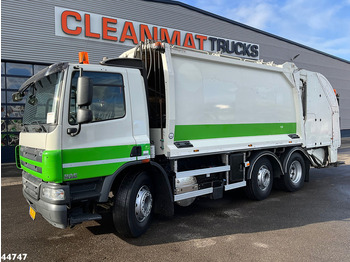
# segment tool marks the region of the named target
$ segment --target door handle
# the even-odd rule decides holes
[[[134,146],[131,151],[130,156],[130,157],[134,157],[141,156],[142,154],[142,150],[141,146]]]

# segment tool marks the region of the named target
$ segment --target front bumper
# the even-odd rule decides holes
[[[66,184],[48,183],[24,171],[22,172],[23,194],[29,204],[35,211],[43,216],[48,222],[54,226],[62,229],[71,226],[87,221],[102,219],[101,215],[95,213],[94,208],[100,197],[100,191],[103,180],[102,178],[70,182]],[[62,200],[54,200],[46,198],[43,192],[43,188],[46,188],[63,190],[65,198]]]
[[[67,206],[65,205],[57,205],[45,202],[42,200],[34,200],[23,190],[24,197],[26,198],[29,204],[36,212],[41,214],[49,223],[58,228],[62,228],[63,229],[67,227],[68,226],[67,211]]]
[[[54,203],[54,201],[48,201],[40,197],[41,188],[43,183],[42,180],[31,175],[24,171],[22,176],[23,188],[23,194],[29,204],[36,212],[40,214],[51,224],[56,227],[61,228],[66,228],[68,225],[68,208],[66,203]]]

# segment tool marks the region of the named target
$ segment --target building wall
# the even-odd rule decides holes
[[[22,83],[48,65],[41,64],[8,62],[1,62],[1,147],[2,155],[1,153],[2,162],[14,162],[14,148],[18,145],[19,137],[19,133],[22,129],[22,120],[24,109],[24,105],[25,101],[15,102],[12,101],[12,94],[18,90]]]
[[[350,129],[350,62],[327,55],[280,38],[225,19],[220,19],[216,16],[178,3],[172,4],[161,1],[127,0],[120,0],[88,1],[83,0],[67,1],[26,0],[20,1],[20,6],[16,0],[2,1],[2,41],[1,45],[2,61],[13,61],[37,63],[53,63],[61,61],[68,61],[73,62],[78,60],[78,51],[89,51],[90,62],[97,63],[105,56],[115,57],[129,48],[112,42],[101,42],[63,37],[55,35],[55,6],[129,20],[135,21],[202,34],[260,44],[260,59],[281,63],[291,60],[295,55],[300,54],[298,58],[294,61],[298,67],[318,72],[324,74],[340,95],[341,117],[341,129]]]

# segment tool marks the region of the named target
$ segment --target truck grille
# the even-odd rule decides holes
[[[24,192],[25,192],[36,200],[40,199],[39,198],[40,189],[40,185],[42,182],[42,180],[34,176],[33,176],[25,171],[23,171],[22,176],[23,188]]]
[[[40,163],[42,162],[42,154],[44,150],[40,149],[33,148],[22,146],[20,148],[20,157],[22,157],[21,161],[21,165],[22,165],[27,168],[38,173],[42,173],[42,168],[36,165],[26,162],[24,158]]]

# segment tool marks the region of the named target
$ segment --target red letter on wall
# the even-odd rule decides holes
[[[196,37],[199,41],[199,49],[202,50],[203,50],[203,44],[204,40],[207,40],[207,36],[199,35],[195,35],[195,39]]]
[[[167,29],[163,28],[161,28],[160,31],[160,36],[162,42],[164,40],[168,43],[170,43],[170,39],[169,34]]]
[[[171,42],[170,39],[169,34],[167,29],[163,28],[161,28],[160,31],[160,37],[162,41],[164,40],[168,43],[174,45],[180,45],[181,43],[181,35],[180,31],[178,31],[174,30],[172,35]]]
[[[105,40],[117,41],[118,40],[117,37],[113,36],[109,36],[108,33],[109,32],[116,32],[117,30],[117,28],[113,27],[109,27],[108,25],[109,23],[113,24],[117,24],[117,20],[115,19],[103,17],[102,20],[102,26],[103,30],[102,34],[102,38]]]
[[[193,35],[191,33],[187,33],[185,37],[184,43],[183,45],[184,47],[195,48],[193,49],[197,48],[195,46]]]
[[[152,36],[149,29],[147,25],[141,24],[140,25],[140,41],[143,42],[145,41],[145,36],[148,39],[152,40]]]
[[[92,33],[91,30],[91,25],[90,16],[89,14],[85,14],[84,19],[85,17],[85,35],[86,37],[95,38],[100,38],[100,34],[96,33]]]
[[[127,38],[128,39],[132,40],[134,44],[137,44],[138,42],[134,27],[132,23],[133,22],[125,22],[122,33],[120,38],[120,42],[124,42]],[[129,32],[127,31],[130,31],[130,35],[126,34]]]
[[[68,21],[67,21],[69,16],[74,17],[76,21],[81,21],[81,17],[79,13],[72,11],[64,11],[61,16],[61,24],[63,32],[70,35],[78,35],[82,32],[82,28],[81,27],[77,27],[74,29],[73,30],[68,28]]]

